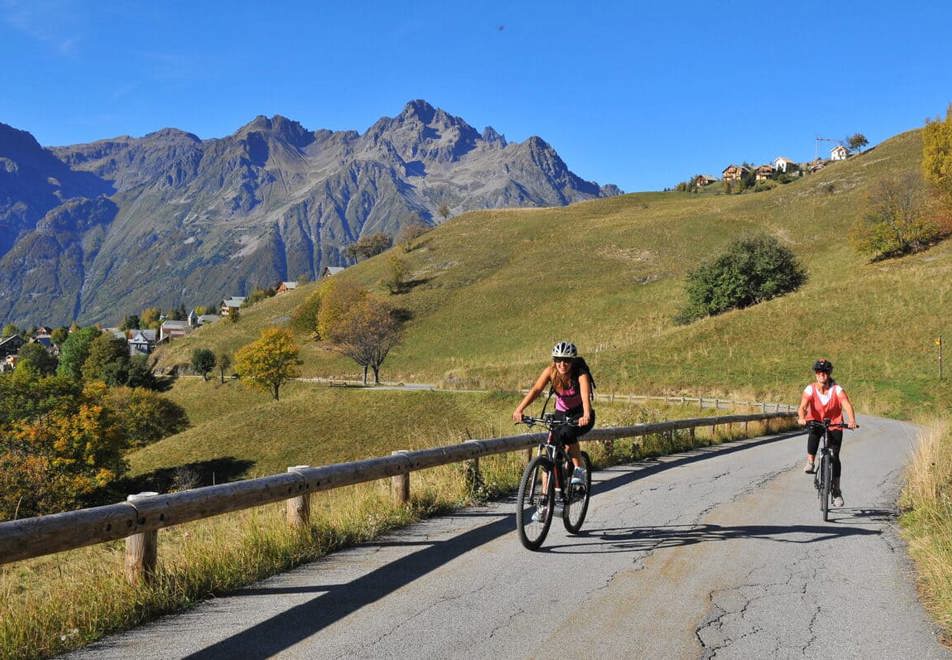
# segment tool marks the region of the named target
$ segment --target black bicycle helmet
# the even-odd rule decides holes
[[[577,357],[577,351],[576,346],[572,343],[563,341],[559,341],[552,349],[552,358],[573,358]]]
[[[833,364],[828,360],[823,358],[816,360],[813,366],[813,372],[824,372],[828,374],[832,372],[833,368]]]

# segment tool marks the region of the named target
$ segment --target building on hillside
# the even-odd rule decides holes
[[[812,174],[824,168],[829,161],[819,158],[807,164],[807,171]]]
[[[299,286],[297,282],[282,281],[276,289],[276,294],[281,294],[295,289]]]
[[[47,334],[38,334],[33,337],[32,342],[40,344],[50,355],[57,356],[59,355],[59,348],[53,341],[51,336]]]
[[[716,178],[709,175],[701,174],[694,177],[694,184],[696,188],[700,188],[717,182]]]
[[[188,334],[189,328],[187,321],[167,320],[161,324],[159,331],[159,343],[178,337],[183,337]]]
[[[26,342],[20,335],[10,335],[12,336],[0,339],[0,358],[5,358],[11,355],[16,355],[20,349]]]
[[[53,330],[51,328],[44,326],[40,326],[35,329],[34,333],[34,337],[45,335],[51,335]]]
[[[152,329],[141,329],[133,331],[133,335],[128,341],[130,351],[130,355],[148,355],[155,349],[157,331]]]
[[[744,165],[739,166],[731,164],[722,171],[722,179],[725,181],[740,181],[750,175],[751,170],[748,166]]]
[[[766,181],[774,177],[774,170],[773,166],[769,164],[765,164],[757,167],[754,171],[755,177],[756,182]]]
[[[223,300],[220,309],[220,316],[228,316],[231,309],[239,309],[244,301],[246,300],[246,297],[236,296],[231,297]]]
[[[186,319],[190,328],[197,327],[198,323],[198,315],[193,308],[189,313]]]
[[[830,160],[835,161],[846,160],[849,155],[849,150],[845,146],[841,145],[836,145],[831,151]]]
[[[212,323],[219,320],[221,316],[214,314],[204,314],[197,317],[198,326],[201,326]]]
[[[792,173],[797,171],[800,169],[799,164],[782,156],[775,159],[772,164],[775,171],[782,173]]]
[[[322,279],[332,276],[343,271],[346,267],[332,266],[326,266],[323,270],[320,277]]]
[[[12,354],[13,355],[8,355],[0,359],[0,373],[7,372],[12,372],[15,368],[16,364],[18,360],[18,355]]]

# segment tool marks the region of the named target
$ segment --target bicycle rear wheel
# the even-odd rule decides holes
[[[587,452],[581,452],[582,467],[585,471],[585,482],[581,485],[570,485],[569,500],[563,509],[563,523],[566,530],[572,534],[579,534],[586,515],[590,500],[591,486],[591,462]]]
[[[535,550],[539,548],[547,535],[553,518],[555,478],[553,474],[552,464],[548,457],[539,455],[533,458],[525,470],[521,479],[517,497],[516,520],[520,540],[526,549]]]
[[[832,463],[828,454],[823,454],[820,465],[821,477],[820,506],[824,521],[828,521],[829,517],[830,495],[832,479]]]

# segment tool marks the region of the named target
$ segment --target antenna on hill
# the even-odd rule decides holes
[[[814,160],[818,159],[819,155],[819,142],[822,141],[833,142],[838,143],[841,141],[837,139],[828,138],[817,136],[815,145],[815,156]]]

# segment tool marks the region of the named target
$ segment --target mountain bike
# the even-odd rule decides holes
[[[815,429],[821,433],[819,446],[815,460],[814,484],[820,501],[820,508],[824,521],[828,521],[833,477],[833,461],[832,452],[828,444],[828,434],[830,430],[845,429],[849,427],[844,424],[832,424],[828,418],[821,421],[809,420],[806,425],[808,429]]]
[[[565,529],[572,534],[579,534],[587,512],[591,491],[591,462],[587,453],[581,452],[582,466],[585,472],[584,482],[580,484],[571,484],[574,465],[563,443],[555,439],[553,431],[562,426],[578,426],[574,421],[556,417],[550,413],[537,417],[522,416],[522,422],[530,427],[545,426],[549,432],[545,441],[539,444],[537,454],[528,464],[521,478],[518,494],[516,513],[517,528],[521,542],[527,549],[536,550],[541,546],[550,528],[554,514],[560,511]]]

